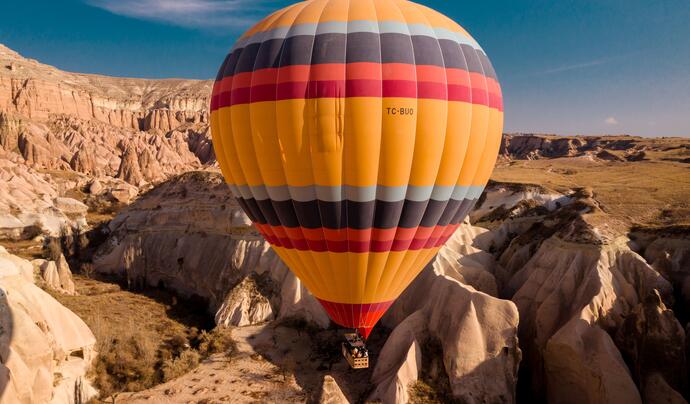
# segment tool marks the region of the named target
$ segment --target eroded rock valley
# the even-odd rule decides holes
[[[26,58],[0,45],[0,246],[0,403],[83,402],[95,397],[120,402],[397,402],[683,403],[689,398],[687,332],[690,328],[690,178],[690,142],[681,138],[594,137],[521,134],[505,135],[494,175],[468,219],[391,307],[370,337],[371,368],[353,372],[340,355],[341,329],[331,322],[318,302],[259,235],[230,194],[215,163],[207,121],[210,81],[128,79],[68,73]],[[635,192],[626,191],[634,180]]]

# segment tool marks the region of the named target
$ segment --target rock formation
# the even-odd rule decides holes
[[[145,187],[176,174],[214,164],[215,159],[211,145],[208,123],[208,105],[211,82],[194,80],[151,80],[118,78],[65,72],[22,56],[0,44],[0,173],[0,238],[29,238],[39,232],[57,235],[65,228],[75,229],[75,219],[79,227],[86,227],[83,218],[73,217],[86,212],[85,208],[63,198],[67,192],[81,193],[85,183],[95,178],[112,183],[115,177],[136,187]],[[121,203],[130,203],[140,190],[120,186],[105,196]],[[67,187],[70,178],[78,180],[72,187]],[[67,215],[64,208],[71,210]]]
[[[78,201],[70,198],[60,197],[59,191],[63,180],[55,179],[48,175],[40,173],[23,164],[17,163],[15,159],[9,158],[0,150],[0,238],[18,239],[25,238],[31,238],[39,234],[59,235],[63,229],[85,226],[87,207]]]
[[[222,304],[215,314],[215,320],[216,324],[228,327],[231,326],[240,326],[253,325],[273,319],[273,313],[270,301],[260,292],[253,277],[248,277],[245,278],[230,291],[225,298]]]
[[[321,404],[348,404],[350,403],[344,395],[334,378],[328,375],[324,377],[321,394],[318,403]]]
[[[647,384],[669,397],[685,393],[686,386],[673,375],[665,374],[657,369],[685,369],[684,332],[664,303],[672,300],[672,284],[630,248],[630,241],[616,224],[601,209],[590,190],[578,190],[568,195],[569,203],[553,209],[515,209],[519,205],[506,193],[503,205],[498,198],[486,198],[478,210],[485,209],[487,203],[494,204],[493,210],[481,216],[492,220],[493,248],[502,271],[501,295],[511,298],[517,306],[520,314],[519,338],[525,357],[521,379],[523,383],[529,383],[533,394],[553,402],[641,402],[647,391]],[[680,348],[679,352],[655,355],[656,364],[646,359],[650,352],[664,348],[668,343]],[[494,193],[504,185],[494,184],[486,193]],[[656,330],[652,332],[645,324],[652,321]],[[512,192],[525,192],[515,188]]]
[[[518,160],[531,160],[549,158],[578,157],[587,156],[600,160],[621,162],[626,161],[641,161],[646,159],[649,151],[667,151],[669,146],[669,139],[644,138],[635,136],[569,136],[538,134],[504,134],[501,145],[499,155],[505,159]],[[688,144],[679,138],[672,147],[689,148]]]
[[[677,400],[664,401],[662,397],[679,397],[681,392],[687,392],[688,382],[688,377],[686,358],[686,337],[685,332],[672,310],[667,309],[658,291],[654,290],[639,303],[625,319],[615,336],[616,345],[620,348],[623,357],[629,365],[633,378],[640,386],[643,402],[684,402]]]
[[[484,232],[475,230],[468,224],[464,224],[449,242],[397,300],[382,320],[383,324],[394,329],[384,346],[373,373],[372,381],[377,387],[370,398],[379,399],[386,403],[402,403],[408,401],[408,387],[420,377],[424,355],[434,355],[426,349],[430,341],[440,344],[443,365],[453,397],[463,402],[514,402],[518,366],[521,356],[517,338],[518,313],[514,304],[476,290],[472,284],[491,293],[496,294],[496,284],[490,271],[495,264],[489,254],[472,246],[474,237]],[[476,275],[483,270],[484,276]]]
[[[653,396],[675,399],[685,394],[685,333],[669,308],[673,292],[672,284],[632,249],[631,245],[655,257],[653,265],[665,274],[675,274],[685,280],[684,249],[668,242],[656,249],[654,240],[630,242],[623,226],[606,215],[590,188],[559,192],[535,185],[491,183],[471,216],[490,229],[481,229],[466,222],[385,315],[381,325],[393,329],[374,365],[370,398],[390,402],[405,402],[415,381],[447,384],[449,395],[463,401],[515,402],[518,365],[522,368],[520,380],[530,397],[557,402],[573,400],[641,402]],[[219,174],[211,172],[191,172],[162,183],[140,197],[111,222],[109,239],[99,250],[94,261],[97,270],[124,275],[132,285],[162,285],[186,296],[198,295],[206,299],[219,324],[230,325],[254,324],[270,318],[303,317],[325,328],[329,322],[320,306],[254,231],[227,190]],[[662,355],[654,353],[668,343],[680,348]]]
[[[0,110],[16,113],[36,120],[49,119],[51,114],[60,114],[74,116],[84,120],[94,120],[120,128],[145,131],[152,130],[169,131],[184,124],[206,122],[208,117],[207,108],[211,86],[211,81],[185,80],[154,80],[117,78],[95,75],[68,73],[21,56],[0,44],[0,60],[3,66],[11,64],[13,69],[3,68],[0,77]]]
[[[678,296],[684,303],[686,307],[690,307],[690,238],[688,229],[671,227],[669,228],[643,228],[634,230],[631,235],[634,240],[633,248],[646,258],[652,267],[671,281]]]
[[[27,261],[9,254],[0,246],[0,404],[53,402],[58,403],[75,402],[76,395],[85,402],[96,395],[85,376],[94,356],[95,338],[84,322],[33,283],[33,265]]]
[[[40,276],[46,287],[61,293],[71,295],[75,295],[75,286],[72,277],[72,273],[64,255],[61,254],[57,261],[38,259],[32,261],[33,266]]]
[[[230,193],[220,174],[212,172],[190,172],[168,181],[146,193],[126,208],[109,225],[110,237],[93,258],[97,271],[124,275],[132,286],[141,285],[164,286],[184,296],[199,296],[209,301],[209,309],[221,323],[251,323],[269,318],[273,312],[277,318],[299,316],[324,326],[330,321],[319,304],[305,289],[253,228]],[[278,285],[272,288],[247,289],[250,275],[255,279],[266,278],[268,283]],[[240,285],[234,293],[230,291]]]

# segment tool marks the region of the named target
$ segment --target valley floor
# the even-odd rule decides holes
[[[292,402],[297,403],[306,402],[308,395],[292,375],[259,354],[252,344],[256,344],[256,335],[261,335],[264,340],[270,333],[265,332],[266,326],[253,326],[236,329],[232,336],[236,342],[236,351],[230,356],[223,354],[213,355],[192,371],[176,379],[139,393],[126,393],[118,395],[117,402],[124,403],[166,403],[171,401],[173,396],[176,402],[227,402],[231,403],[244,402],[248,403],[275,402]],[[270,337],[268,341],[264,341],[263,348],[270,346]],[[278,348],[274,346],[273,353],[279,356]]]

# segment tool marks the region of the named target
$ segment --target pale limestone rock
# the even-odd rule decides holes
[[[55,261],[44,261],[40,267],[42,280],[43,280],[48,288],[58,291],[62,289],[61,288],[60,279]]]
[[[114,188],[110,189],[109,194],[111,196],[117,201],[124,204],[128,204],[132,202],[137,196],[139,192],[137,188],[128,184],[122,184]]]
[[[615,329],[621,326],[624,319],[640,301],[639,293],[649,293],[653,288],[668,296],[672,287],[638,255],[629,250],[623,238],[611,244],[596,245],[565,242],[554,236],[543,242],[536,253],[523,268],[514,275],[508,286],[515,291],[512,299],[520,310],[520,338],[526,357],[535,391],[543,391],[544,386],[548,398],[571,397],[574,391],[592,399],[598,397],[602,400],[633,400],[628,402],[640,402],[639,393],[621,356],[606,330]]]
[[[66,294],[75,295],[75,286],[72,278],[72,274],[69,266],[63,254],[61,254],[57,262],[57,273],[59,278],[60,286],[61,290]]]
[[[71,213],[66,213],[55,206],[59,197],[58,190],[59,184],[51,178],[23,164],[16,162],[5,152],[0,149],[0,237],[15,239],[32,238],[41,233],[52,235],[59,235],[64,228],[72,228],[85,223],[85,210],[83,206],[69,202],[62,206]]]
[[[14,255],[8,253],[4,247],[0,247],[0,266],[7,268],[15,268],[18,275],[28,282],[33,283],[34,279],[34,270],[33,265],[29,262],[21,258]]]
[[[434,265],[442,274],[453,278],[478,290],[493,296],[498,296],[498,289],[494,274],[501,271],[493,256],[476,246],[481,246],[483,235],[488,234],[487,230],[471,226],[468,221],[461,225],[453,236],[439,252]]]
[[[18,150],[18,141],[21,130],[22,123],[21,120],[16,117],[10,116],[3,111],[0,111],[0,148],[10,151],[14,150]]]
[[[634,379],[640,383],[640,390],[647,403],[652,395],[648,390],[649,387],[658,392],[663,388],[666,392],[662,396],[669,396],[674,389],[678,395],[686,391],[688,387],[686,353],[686,336],[683,328],[672,310],[667,309],[657,290],[653,290],[632,310],[614,336],[614,340],[626,361]],[[664,383],[659,383],[658,378],[662,378]]]
[[[36,260],[32,261],[33,266],[39,269],[42,280],[47,287],[58,292],[65,294],[72,295],[76,294],[71,272],[68,264],[63,255],[60,255],[58,261],[42,260]]]
[[[544,362],[547,387],[547,398],[549,402],[564,403],[642,403],[640,395],[620,354],[610,337],[603,329],[591,326],[585,319],[573,318],[552,337],[548,340],[544,353]]]
[[[571,197],[554,191],[551,191],[536,185],[523,186],[518,188],[497,183],[486,187],[482,200],[474,208],[469,217],[472,222],[478,222],[485,216],[499,208],[503,209],[508,212],[514,210],[510,214],[514,216],[522,214],[520,205],[526,201],[530,201],[537,205],[542,206],[549,211],[553,211],[563,206],[569,205],[574,200]]]
[[[86,373],[95,355],[93,348],[95,344],[95,337],[81,319],[61,305],[49,295],[36,286],[22,274],[26,271],[16,264],[20,259],[0,251],[0,385],[6,386],[0,392],[0,404],[8,403],[73,402],[75,391],[81,390],[83,399],[87,400],[95,396],[96,392],[85,379]],[[25,269],[32,264],[25,260],[22,265]]]
[[[674,237],[670,235],[662,235],[656,236],[650,236],[654,239],[650,243],[644,246],[644,251],[643,255],[653,268],[661,273],[672,282],[675,288],[681,291],[681,295],[686,304],[690,305],[690,239],[679,236]]]
[[[423,341],[432,339],[440,343],[443,353],[443,361],[453,395],[461,401],[511,402],[515,400],[515,389],[517,377],[517,367],[521,357],[517,342],[518,313],[514,304],[485,294],[466,284],[467,279],[463,274],[463,262],[475,266],[472,271],[480,271],[481,267],[476,260],[468,259],[478,252],[468,246],[473,229],[466,224],[439,253],[396,301],[382,320],[384,325],[395,329],[386,342],[375,368],[372,380],[378,387],[370,399],[382,399],[386,403],[406,403],[409,384],[417,379],[421,363],[416,354],[424,355]],[[482,254],[485,261],[487,278],[477,275],[475,280],[492,279],[489,271],[494,263]],[[488,285],[483,280],[478,285]],[[495,289],[495,283],[488,282]],[[489,378],[493,383],[486,383]]]
[[[142,173],[136,149],[131,143],[124,152],[116,177],[136,186],[144,185],[146,181]]]
[[[97,180],[99,179],[94,179],[89,186],[89,193],[93,195],[98,195],[102,194],[105,190],[105,188],[101,181]]]
[[[168,130],[188,124],[208,122],[208,105],[212,81],[191,80],[153,80],[118,78],[64,72],[23,57],[3,46],[4,51],[0,53],[0,62],[4,65],[14,65],[14,69],[1,69],[0,74],[0,108],[15,113],[20,113],[33,119],[47,119],[52,114],[70,115],[86,120],[95,120],[120,128],[135,130]]]
[[[212,172],[190,172],[165,182],[143,195],[114,218],[109,225],[111,237],[97,251],[94,262],[97,271],[124,275],[133,284],[163,285],[185,296],[197,295],[209,300],[209,312],[216,314],[228,292],[246,277],[254,273],[267,277],[273,285],[272,294],[266,296],[276,310],[276,317],[299,316],[322,326],[329,325],[329,319],[316,299],[308,293],[302,284],[285,266],[256,231],[250,226],[220,175]]]
[[[334,378],[330,375],[326,375],[323,381],[319,399],[318,402],[320,404],[349,404],[350,402],[345,396],[338,385]]]
[[[671,285],[659,272],[679,285],[683,270],[674,270],[684,259],[682,243],[653,242],[664,237],[641,235],[633,243],[621,234],[628,233],[626,228],[616,226],[601,209],[591,190],[578,188],[567,194],[568,202],[549,206],[550,197],[541,196],[515,202],[510,197],[514,194],[524,194],[538,188],[528,185],[498,183],[489,186],[489,192],[496,195],[484,199],[482,216],[492,228],[488,235],[490,248],[500,258],[494,272],[501,296],[512,298],[520,312],[520,342],[525,356],[523,382],[532,387],[532,394],[550,402],[641,402],[650,400],[645,387],[651,374],[664,378],[662,383],[655,383],[661,397],[673,397],[677,391],[685,391],[686,372],[683,333],[672,313],[664,308],[663,300],[671,295]],[[658,272],[631,250],[631,246],[645,253]],[[646,296],[659,296],[653,304],[642,303]],[[507,197],[499,198],[496,190],[502,190]],[[540,193],[551,194],[548,189]]]
[[[82,149],[76,152],[72,157],[70,161],[70,166],[72,170],[80,172],[86,174],[96,176],[103,175],[104,171],[97,163],[92,153],[91,153]]]
[[[59,197],[54,200],[54,206],[64,213],[66,215],[70,217],[83,217],[88,210],[87,206],[79,201],[71,198]]]
[[[619,151],[624,151],[624,155],[628,161],[637,161],[644,157],[644,151],[647,147],[641,138],[630,136],[623,137],[603,136],[560,136],[536,134],[503,134],[499,155],[507,159],[531,159],[571,157],[587,158],[596,155],[598,159],[612,159],[617,160],[621,158],[606,150]]]
[[[215,318],[215,324],[225,326],[243,326],[256,324],[271,320],[273,316],[271,305],[268,299],[261,294],[253,278],[247,276],[227,294],[221,306],[216,313]]]
[[[11,65],[16,69],[0,69],[0,149],[18,157],[22,163],[37,169],[74,171],[92,176],[116,176],[122,165],[120,177],[127,178],[134,184],[157,182],[172,175],[214,163],[215,158],[210,141],[208,118],[208,105],[212,82],[192,80],[152,80],[117,78],[69,73],[24,58],[3,46],[4,51],[0,53],[0,66]],[[134,148],[133,158],[122,163],[124,153],[129,144]],[[132,163],[135,159],[139,168]]]
[[[385,404],[392,403],[407,403],[409,399],[408,389],[418,378],[422,363],[422,355],[421,348],[414,336],[424,328],[422,313],[415,313],[394,329],[381,352],[372,376],[372,382],[376,387],[369,399],[380,400]]]

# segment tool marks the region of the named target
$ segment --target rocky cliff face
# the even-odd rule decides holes
[[[86,402],[98,393],[89,385],[86,374],[96,353],[93,349],[96,341],[92,333],[83,321],[34,284],[34,268],[30,262],[9,254],[0,246],[0,403],[53,403]]]
[[[690,143],[684,142],[681,137],[675,140],[647,138],[632,136],[568,136],[537,134],[504,134],[501,145],[499,155],[506,159],[521,160],[529,160],[549,158],[578,157],[587,157],[611,161],[639,161],[647,159],[649,153],[668,151],[672,148],[684,148],[690,151]]]
[[[475,238],[484,232],[465,223],[434,259],[397,300],[382,320],[383,324],[393,329],[381,352],[371,380],[376,387],[370,398],[381,400],[386,403],[404,403],[410,400],[409,386],[418,380],[439,384],[449,383],[449,396],[461,402],[481,402],[510,403],[516,400],[517,369],[522,357],[517,338],[518,312],[513,302],[496,298],[496,285],[493,273],[495,262],[491,255],[473,246]]]
[[[72,186],[76,186],[76,182],[64,178],[54,178],[47,174],[40,173],[21,163],[16,156],[9,155],[5,152],[0,151],[0,238],[19,239],[31,238],[40,234],[59,235],[62,229],[82,227],[86,225],[86,218],[87,206],[78,201],[71,198],[61,197],[60,190]]]
[[[187,80],[154,80],[119,78],[65,72],[24,57],[0,44],[0,178],[0,238],[26,238],[38,230],[55,235],[66,229],[85,228],[85,212],[65,214],[54,202],[55,198],[87,191],[86,187],[94,180],[111,185],[118,180],[135,187],[134,191],[121,184],[104,191],[106,199],[127,203],[140,191],[175,174],[214,164],[215,159],[210,141],[207,110],[211,85],[209,81]]]
[[[153,80],[118,78],[64,72],[36,61],[24,58],[0,44],[0,145],[5,151],[19,155],[27,165],[39,169],[71,170],[94,176],[106,175],[121,178],[135,185],[159,181],[173,174],[199,167],[214,160],[208,132],[208,104],[211,85],[209,81],[181,80]]]
[[[208,301],[210,312],[215,315],[218,323],[246,325],[276,317],[280,318],[298,315],[323,326],[328,324],[328,319],[316,300],[310,295],[254,229],[231,195],[220,174],[212,172],[190,172],[168,181],[148,192],[118,215],[109,225],[110,236],[94,257],[94,263],[98,271],[123,275],[132,286],[142,285],[165,286],[185,296],[198,296]],[[257,286],[266,298],[257,297]],[[240,297],[247,301],[238,302]]]
[[[49,121],[52,115],[67,115],[85,121],[94,120],[119,128],[140,131],[158,130],[166,133],[184,124],[203,123],[207,121],[209,96],[211,88],[211,81],[185,80],[152,80],[119,78],[95,75],[69,73],[24,57],[0,44],[0,109],[9,113],[21,115],[35,121]]]
[[[515,185],[493,184],[486,193],[495,197],[486,197],[477,210],[488,209],[487,204],[493,204],[491,213],[481,215],[486,225],[492,227],[492,248],[501,268],[501,295],[514,301],[520,313],[519,338],[525,357],[521,372],[521,380],[535,397],[545,398],[550,402],[659,402],[665,397],[676,403],[687,391],[685,376],[687,371],[684,328],[667,306],[673,302],[673,285],[664,276],[630,248],[632,244],[622,229],[602,211],[590,190],[578,190],[562,197],[569,202],[558,206],[526,207],[511,197],[516,193],[526,192]],[[654,364],[648,357],[658,350],[666,352],[655,356]],[[660,373],[658,369],[677,369],[672,372]],[[496,195],[504,195],[503,204]]]

